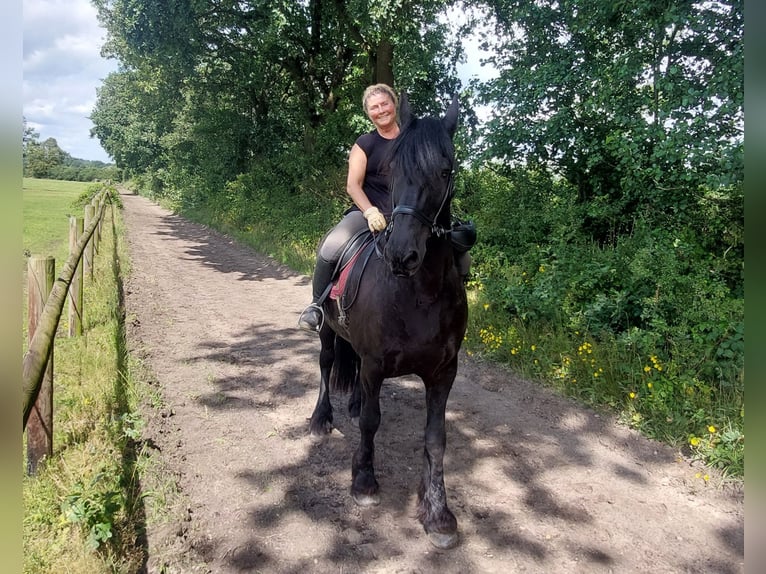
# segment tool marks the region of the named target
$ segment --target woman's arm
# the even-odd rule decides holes
[[[366,172],[367,158],[363,150],[355,143],[349,155],[349,169],[347,179],[347,192],[357,206],[362,212],[368,224],[369,229],[374,232],[378,232],[384,230],[387,224],[386,219],[377,207],[373,206],[363,189],[363,184]]]
[[[348,194],[359,209],[364,212],[370,208],[372,204],[363,190],[363,185],[366,171],[367,161],[367,157],[363,150],[355,143],[351,149],[349,156],[349,163],[346,190]]]

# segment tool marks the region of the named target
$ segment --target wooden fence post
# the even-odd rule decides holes
[[[27,473],[35,476],[39,462],[44,458],[52,456],[53,418],[53,347],[51,347],[48,357],[47,366],[38,395],[27,422]],[[55,259],[51,257],[32,257],[28,261],[28,340],[31,342],[48,297],[53,287],[55,274]]]
[[[85,260],[84,263],[84,272],[88,273],[90,279],[92,280],[94,276],[94,251],[93,240],[91,239],[85,247],[83,255]],[[95,207],[91,204],[85,205],[84,225],[86,228],[90,226],[91,221],[94,219],[95,213]]]
[[[82,259],[80,259],[72,279],[69,289],[69,311],[68,315],[69,319],[68,332],[68,337],[81,336],[83,333],[82,319],[83,317],[83,268]],[[83,233],[84,225],[84,221],[82,217],[77,217],[71,216],[69,222],[69,251],[70,255],[76,251],[78,242],[80,237]]]

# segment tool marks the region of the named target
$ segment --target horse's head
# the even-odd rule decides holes
[[[457,126],[459,103],[456,95],[443,118],[416,118],[412,116],[406,93],[402,94],[400,108],[402,131],[393,145],[390,160],[392,204],[393,208],[384,255],[389,266],[394,274],[405,277],[414,275],[420,267],[425,257],[426,243],[430,235],[444,235],[450,226],[450,206],[453,192],[454,152],[453,139]]]

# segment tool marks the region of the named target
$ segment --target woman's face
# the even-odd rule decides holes
[[[383,128],[388,127],[396,121],[396,111],[394,103],[390,97],[384,93],[378,93],[368,97],[366,104],[367,110],[367,114],[370,119],[377,128]]]

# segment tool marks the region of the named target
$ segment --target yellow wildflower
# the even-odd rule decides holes
[[[649,372],[651,371],[651,367],[647,365],[643,368],[644,372]]]
[[[636,395],[634,392],[630,392],[629,395],[630,398],[633,399],[637,396]]]
[[[716,427],[712,425],[711,424],[708,428],[708,430],[712,435],[712,433],[716,433],[717,431]]]
[[[700,439],[696,437],[691,437],[690,441],[691,446],[698,446],[700,443]]]
[[[652,382],[648,382],[647,385],[647,386],[649,389],[653,388],[653,386]]]

